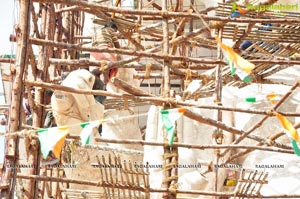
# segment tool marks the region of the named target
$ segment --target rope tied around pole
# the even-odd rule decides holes
[[[101,63],[100,70],[101,72],[105,72],[106,68],[104,67],[108,65],[108,62],[106,60],[102,60]]]

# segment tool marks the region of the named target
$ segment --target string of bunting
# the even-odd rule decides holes
[[[94,121],[86,122],[83,123],[66,126],[55,127],[39,129],[37,130],[38,136],[39,141],[40,141],[41,150],[44,160],[45,158],[46,160],[51,150],[56,158],[60,158],[61,151],[65,140],[67,136],[69,133],[69,128],[72,126],[77,126],[82,128],[82,130],[80,134],[81,145],[84,146],[90,143],[93,138],[92,137],[92,130],[107,120],[98,120]]]
[[[73,125],[57,127],[38,129],[38,137],[40,142],[42,155],[46,159],[51,150],[56,158],[60,158],[61,151],[65,140],[69,132],[69,127],[73,126],[77,126],[82,128],[80,135],[81,145],[84,146],[91,143],[91,140],[93,140],[92,133],[93,129],[97,127],[101,124],[106,122],[113,121],[110,119],[103,119],[101,120],[91,121]],[[161,110],[160,114],[163,126],[165,129],[167,134],[168,144],[172,145],[174,141],[175,131],[176,127],[175,122],[183,115],[187,108],[175,108],[173,109]],[[300,139],[297,131],[288,119],[279,113],[274,113],[279,120],[284,129],[288,132],[290,132],[286,134],[291,138],[293,147],[296,155],[300,156],[300,150],[297,143],[300,143]],[[137,114],[137,115],[118,118],[118,120],[126,118],[133,117],[141,116],[141,114]],[[147,113],[143,114],[147,116]]]
[[[93,129],[104,123],[113,123],[117,121],[112,118],[107,118],[109,119],[104,119],[86,122],[69,125],[57,127],[45,128],[39,129],[37,130],[38,136],[39,142],[40,140],[41,151],[44,159],[46,159],[51,151],[53,151],[52,152],[56,158],[60,158],[61,151],[65,140],[67,136],[69,133],[69,128],[71,127],[75,127],[77,126],[82,128],[80,135],[81,145],[84,146],[93,143],[93,135],[92,133]],[[119,117],[117,120],[119,120],[131,118],[144,115],[147,115],[147,113],[143,113],[145,114],[138,114],[131,116]]]
[[[216,42],[220,45],[225,61],[228,65],[230,67],[231,73],[232,76],[236,74],[239,78],[245,82],[251,82],[251,80],[249,77],[249,75],[254,68],[256,68],[254,64],[246,60],[234,51],[233,48],[222,43],[221,39],[217,36],[215,38]],[[195,11],[200,19],[208,30],[210,30],[209,26],[202,17],[195,6],[193,6],[194,11]],[[240,7],[237,8],[240,9]]]
[[[84,146],[88,144],[93,140],[92,133],[93,129],[97,127],[101,124],[110,121],[109,119],[102,119],[104,120],[99,120],[86,122],[82,123],[65,126],[46,128],[38,129],[37,132],[41,147],[41,151],[44,159],[46,159],[51,151],[52,151],[56,158],[60,158],[61,151],[65,140],[69,132],[69,127],[77,126],[82,128],[80,135],[81,145]],[[182,116],[186,109],[184,108],[174,108],[176,109],[162,110],[160,112],[162,121],[167,133],[167,137],[169,145],[172,145],[174,141],[175,127],[175,122]],[[135,116],[142,116],[139,114]],[[123,120],[124,118],[118,118]],[[128,118],[128,116],[125,117]]]
[[[276,104],[277,100],[278,102],[282,96],[278,95],[280,94],[272,93],[268,93],[270,94],[262,94],[254,96],[250,96],[245,98],[245,101],[250,103],[266,101],[270,101],[272,105]]]

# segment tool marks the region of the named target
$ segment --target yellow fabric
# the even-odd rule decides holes
[[[228,59],[238,67],[248,74],[252,73],[251,72],[255,67],[255,65],[246,60],[236,53],[234,51],[231,47],[226,45],[221,42],[220,38],[216,37],[215,38],[217,42],[226,53],[227,53]]]
[[[276,113],[277,118],[280,120],[281,124],[286,130],[290,132],[292,138],[298,142],[300,142],[299,136],[297,131],[293,126],[291,122],[285,117],[282,115],[278,113]]]

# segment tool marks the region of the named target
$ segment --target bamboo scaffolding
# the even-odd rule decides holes
[[[112,186],[116,187],[120,189],[125,189],[132,188],[126,185],[112,185],[104,183],[94,181],[84,180],[69,179],[57,177],[50,177],[31,175],[26,175],[19,173],[17,175],[18,178],[27,179],[33,179],[41,181],[46,181],[61,182],[72,183],[89,185],[99,187],[112,187]],[[255,198],[259,197],[260,198],[296,198],[300,197],[300,195],[294,194],[286,195],[288,194],[276,195],[250,195],[231,193],[216,192],[202,191],[196,191],[182,190],[178,189],[177,192],[179,194],[192,194],[210,196],[230,197],[231,196],[240,197]],[[145,191],[165,193],[164,192],[169,192],[169,189],[162,189],[164,188],[158,189],[151,188],[147,189],[135,187],[134,187],[131,189],[147,192]]]
[[[28,66],[26,62],[30,61],[34,78],[35,82],[26,80],[22,81],[26,86],[35,86],[37,91],[34,107],[36,113],[33,127],[27,126],[35,129],[41,125],[43,112],[39,106],[43,103],[42,91],[46,88],[53,90],[90,95],[100,95],[109,96],[126,102],[130,100],[136,104],[140,102],[144,102],[166,107],[194,107],[215,110],[219,113],[214,119],[208,118],[189,110],[184,115],[196,121],[209,125],[219,130],[225,130],[234,134],[240,135],[240,140],[227,145],[221,144],[202,145],[182,143],[175,141],[172,147],[162,142],[148,142],[141,140],[124,140],[96,138],[97,142],[125,144],[137,144],[159,146],[165,148],[166,166],[178,164],[178,147],[205,150],[218,150],[225,149],[225,153],[233,149],[246,149],[245,154],[250,151],[256,150],[290,154],[294,153],[292,147],[275,141],[279,134],[267,138],[250,133],[264,123],[264,119],[259,122],[246,131],[229,126],[222,122],[222,111],[240,112],[263,115],[267,118],[275,115],[274,111],[299,85],[299,81],[292,87],[291,92],[286,94],[276,105],[274,110],[259,110],[225,107],[221,106],[222,96],[222,84],[239,84],[238,78],[230,76],[222,71],[227,71],[226,63],[221,59],[220,55],[215,59],[205,59],[197,57],[191,57],[193,48],[216,48],[216,42],[211,38],[207,39],[198,36],[208,28],[194,29],[193,21],[201,17],[207,21],[218,21],[224,23],[223,34],[220,30],[220,37],[231,38],[237,23],[240,29],[236,33],[237,40],[235,47],[243,40],[259,41],[264,39],[264,44],[256,46],[255,50],[256,54],[247,50],[241,55],[257,65],[251,75],[257,82],[270,83],[271,81],[263,79],[289,66],[300,64],[300,60],[290,57],[299,51],[299,46],[291,44],[298,41],[299,18],[293,17],[287,19],[279,18],[272,19],[272,24],[281,23],[278,27],[273,26],[271,32],[263,32],[258,36],[257,28],[266,28],[255,23],[268,23],[271,19],[254,18],[254,14],[249,13],[250,18],[229,18],[230,12],[230,5],[225,5],[225,10],[218,13],[216,17],[211,17],[204,14],[217,8],[207,8],[198,12],[194,6],[186,12],[183,9],[183,0],[176,0],[175,4],[167,6],[167,0],[162,0],[162,5],[158,5],[154,1],[148,0],[149,4],[145,6],[139,0],[139,9],[133,10],[109,6],[102,2],[98,3],[80,0],[35,0],[41,4],[39,14],[34,11],[33,3],[29,3],[31,10],[27,14],[32,16],[34,36],[28,39],[28,35],[22,35],[21,41],[23,46],[28,43],[43,47],[38,59],[35,60],[31,44],[27,47],[28,53],[21,49],[20,57],[26,56],[26,60],[19,65],[27,75]],[[57,192],[54,197],[62,197],[61,192],[69,193],[68,189],[61,188],[61,182],[83,184],[97,187],[104,186],[107,199],[116,195],[125,194],[125,190],[129,189],[128,193],[131,198],[142,198],[142,191],[150,197],[150,192],[162,192],[165,198],[176,198],[176,194],[193,194],[220,197],[274,198],[279,197],[293,198],[298,195],[281,195],[263,196],[259,194],[260,189],[254,190],[259,185],[249,186],[258,174],[254,170],[251,179],[243,179],[246,184],[238,192],[230,193],[217,192],[216,185],[213,192],[177,189],[177,170],[173,168],[164,173],[166,180],[161,189],[152,189],[146,179],[143,180],[145,187],[137,187],[140,183],[139,179],[129,173],[119,176],[124,179],[112,178],[113,170],[99,171],[106,175],[99,182],[70,179],[50,176],[39,176],[40,171],[32,172],[28,175],[14,173],[18,178],[30,180],[35,185],[26,187],[27,198],[37,198],[39,181],[47,182],[43,188],[51,194],[55,181]],[[163,80],[164,98],[156,96],[137,88],[133,87],[117,78],[112,79],[112,84],[130,94],[124,94],[102,91],[90,91],[70,88],[45,82],[50,82],[47,72],[50,63],[54,65],[54,77],[65,70],[72,70],[79,67],[97,66],[103,71],[113,68],[132,68],[143,71],[151,66],[150,74],[136,75],[136,78],[159,78]],[[128,23],[134,33],[123,31],[118,35],[119,39],[124,39],[133,44],[135,49],[130,50],[126,49],[84,47],[83,39],[88,37],[83,36],[84,12],[92,14],[98,17],[103,21],[111,20],[111,16],[115,15],[114,19],[120,23]],[[191,79],[197,78],[207,80],[208,84],[201,91],[202,95],[211,94],[214,90],[217,106],[200,105],[174,100],[169,94],[171,89],[170,80],[175,77],[183,79],[191,71]],[[105,62],[78,59],[81,51],[117,53],[129,57],[117,62]],[[265,42],[270,41],[290,42],[289,49],[281,45],[279,50],[275,52],[277,46]],[[240,145],[239,141],[245,138],[258,141],[257,146]],[[12,119],[14,124],[19,126],[7,136],[11,138],[18,138],[23,136],[15,132],[23,125]],[[196,70],[207,70],[215,68],[217,64],[217,72],[210,76],[198,74]],[[146,44],[148,40],[163,44],[150,49]],[[148,20],[160,20],[163,22],[152,25],[142,24]],[[300,113],[292,112],[281,112],[286,116],[299,117]],[[150,4],[158,10],[150,10],[144,9]],[[219,153],[216,153],[215,164],[219,165]],[[112,150],[95,146],[87,146],[101,150]],[[79,140],[78,136],[69,136],[66,140],[72,139]],[[39,19],[43,20],[40,31],[38,27]],[[128,164],[126,170],[132,171],[132,164]],[[185,24],[190,24],[190,29],[186,33]],[[257,180],[266,182],[266,178],[262,176]],[[102,164],[110,164],[113,160],[109,159]],[[164,71],[160,76],[153,71]],[[14,59],[0,61],[12,63]],[[22,72],[16,78],[22,80]],[[230,162],[235,155],[224,161]],[[0,187],[9,188],[8,184],[4,184]],[[215,173],[215,180],[218,180],[218,173]],[[38,136],[32,136],[36,142]],[[162,53],[157,52],[162,46]],[[128,21],[134,19],[138,22]],[[271,67],[276,68],[270,72]],[[14,150],[18,148],[13,144]],[[171,152],[176,154],[171,157]],[[162,31],[158,28],[162,25]],[[20,62],[17,57],[16,63]],[[121,184],[116,183],[121,180]],[[280,64],[285,66],[276,66]]]
[[[224,165],[238,158],[240,158],[240,157],[245,155],[248,154],[254,150],[251,149],[246,149],[245,151],[239,152],[233,155],[222,163],[222,166],[224,163]],[[278,133],[269,137],[270,143],[271,143],[275,140],[286,133],[282,132],[279,132],[281,133]],[[263,144],[264,143],[259,143],[255,146],[262,146]],[[296,128],[300,127],[300,122],[299,124],[294,126]]]
[[[215,61],[203,59],[186,57],[184,56],[174,56],[166,54],[165,55],[161,55],[154,53],[140,51],[111,48],[105,48],[87,47],[83,47],[80,45],[63,43],[61,42],[56,42],[47,40],[32,38],[31,37],[30,42],[33,44],[37,45],[54,46],[67,49],[74,49],[82,51],[97,52],[117,53],[127,55],[145,57],[149,58],[150,57],[158,59],[172,60],[175,61],[186,61],[204,64],[221,63],[219,64],[225,63],[222,61]]]
[[[51,58],[49,59],[52,64],[60,64],[75,65],[84,66],[93,65],[97,66],[102,65],[100,64],[104,62],[94,60],[74,59],[73,60],[67,59],[63,59]],[[296,65],[300,65],[300,60],[295,60],[291,58],[289,59],[252,59],[251,62],[255,64],[268,64],[272,65],[277,64]],[[226,65],[226,63],[221,60],[199,59],[194,60],[190,60],[188,59],[187,61],[204,64],[219,64]],[[212,69],[213,67],[214,66],[196,65],[194,66],[192,65],[189,67],[194,70],[199,70]],[[56,46],[52,42],[39,40],[36,40],[32,38],[34,40],[33,44],[43,45],[47,45],[48,44],[52,46]],[[16,59],[12,58],[0,58],[0,62],[5,63],[14,63]],[[109,48],[105,49],[100,49],[102,50],[93,49],[93,51],[102,52],[112,52],[113,48]],[[76,47],[69,44],[61,43],[60,44],[64,46],[66,47],[64,48],[71,48]],[[183,56],[181,57],[176,55],[176,59],[179,60],[181,59],[184,60],[187,58]],[[110,63],[115,67],[117,66],[119,62],[107,62],[108,64]],[[129,51],[124,53],[125,54],[130,55],[134,55],[133,51]],[[156,53],[155,57],[161,59],[164,57],[157,54]],[[88,51],[87,49],[78,47],[78,49],[84,51]],[[150,57],[153,55],[149,54],[148,56],[144,54],[140,56],[146,57]],[[132,68],[135,68],[136,63],[132,63]],[[118,53],[123,54],[122,50],[118,49],[121,51]],[[170,58],[166,58],[169,59],[173,59],[171,56]],[[153,63],[153,65],[158,65],[154,63]]]
[[[164,17],[181,17],[194,18],[198,19],[198,14],[193,14],[178,12],[165,11],[143,10],[133,10],[121,8],[105,6],[100,4],[93,3],[80,0],[36,0],[35,2],[45,3],[49,2],[54,3],[60,3],[64,4],[77,5],[83,7],[89,8],[92,10],[98,10],[106,12],[112,12],[131,15],[145,15],[156,16],[158,15]],[[238,18],[222,17],[218,17],[208,16],[201,14],[207,12],[206,9],[204,10],[199,12],[205,20],[221,21],[228,22],[251,23],[251,22],[256,23],[265,23],[270,22],[270,19],[252,19]],[[299,24],[300,20],[296,18],[291,19],[290,18],[286,19],[272,19],[272,23],[292,23]]]
[[[252,114],[258,114],[262,115],[275,116],[274,112],[271,110],[264,110],[266,111],[248,109],[236,108],[219,106],[215,106],[199,105],[195,103],[190,103],[182,101],[178,101],[171,98],[167,98],[151,97],[146,97],[127,95],[116,93],[106,91],[77,89],[72,88],[50,83],[41,82],[25,81],[24,84],[30,86],[42,87],[45,88],[55,90],[63,91],[67,92],[80,94],[99,95],[108,96],[118,98],[127,98],[138,101],[148,101],[154,103],[161,103],[159,104],[167,103],[171,104],[174,106],[178,105],[183,106],[188,106],[198,108],[206,109],[210,109],[215,110],[213,109],[228,111],[238,112],[242,112]],[[283,112],[279,111],[277,112],[283,115],[286,116],[300,117],[300,113]]]
[[[272,146],[262,146],[261,142],[260,144],[256,146],[250,145],[240,145],[236,144],[234,145],[230,144],[228,145],[220,144],[222,145],[209,144],[203,145],[174,142],[174,146],[179,148],[200,149],[198,150],[212,149],[210,150],[217,149],[236,149],[240,148],[242,149],[257,150],[275,152],[291,154],[294,154],[293,148],[289,146],[287,147],[276,146],[276,143]],[[167,144],[163,142],[146,141],[142,140],[122,139],[97,138],[95,138],[95,141],[100,143],[103,142],[103,143],[122,144],[144,145],[155,146],[164,146]],[[107,147],[97,146],[84,146],[87,148],[93,148],[101,150],[109,150],[114,148]],[[17,136],[21,138],[25,138],[29,135],[20,132],[21,133],[14,133],[13,136]],[[68,135],[67,139],[81,140],[79,136],[72,135]],[[141,152],[132,150],[123,150],[123,153],[130,153],[141,154]],[[270,137],[268,143],[269,144],[275,140],[275,138]],[[33,139],[38,139],[38,136],[34,135],[30,135]],[[120,152],[123,149],[119,149]]]
[[[225,66],[225,62],[221,61],[210,60],[206,59],[190,58],[184,56],[180,56],[162,55],[151,53],[139,51],[123,50],[122,49],[108,48],[102,49],[90,47],[82,47],[77,45],[73,45],[59,42],[55,42],[37,39],[32,38],[31,41],[34,44],[40,45],[61,46],[59,47],[70,49],[75,48],[79,50],[85,51],[102,52],[116,52],[122,54],[137,56],[144,57],[149,57],[161,59],[174,60],[182,61],[187,62],[187,61],[196,63],[207,64],[224,64]],[[279,60],[251,60],[252,63],[256,64],[256,63],[277,64],[286,64],[291,65],[300,64],[300,61],[296,60],[283,60],[277,59]],[[99,63],[94,61],[93,63],[97,64]],[[84,62],[89,63],[89,60]],[[116,63],[112,65],[117,65],[117,63]],[[77,62],[73,63],[74,64]]]
[[[270,116],[264,116],[261,120],[252,126],[246,131],[244,135],[242,135],[233,142],[233,144],[237,144],[241,142],[242,140],[246,138],[247,135],[249,135],[263,124],[269,117]],[[295,90],[300,84],[300,82],[296,82],[286,94],[274,105],[273,110],[276,111],[286,100]],[[227,153],[228,151],[229,150],[225,150],[222,154],[223,155]]]

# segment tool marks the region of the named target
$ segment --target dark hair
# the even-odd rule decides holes
[[[45,92],[45,94],[51,97],[53,93],[53,91],[48,89],[46,89]]]
[[[104,26],[105,28],[108,27],[112,28],[116,30],[117,30],[117,25],[113,22],[109,21],[111,22],[106,23]]]

